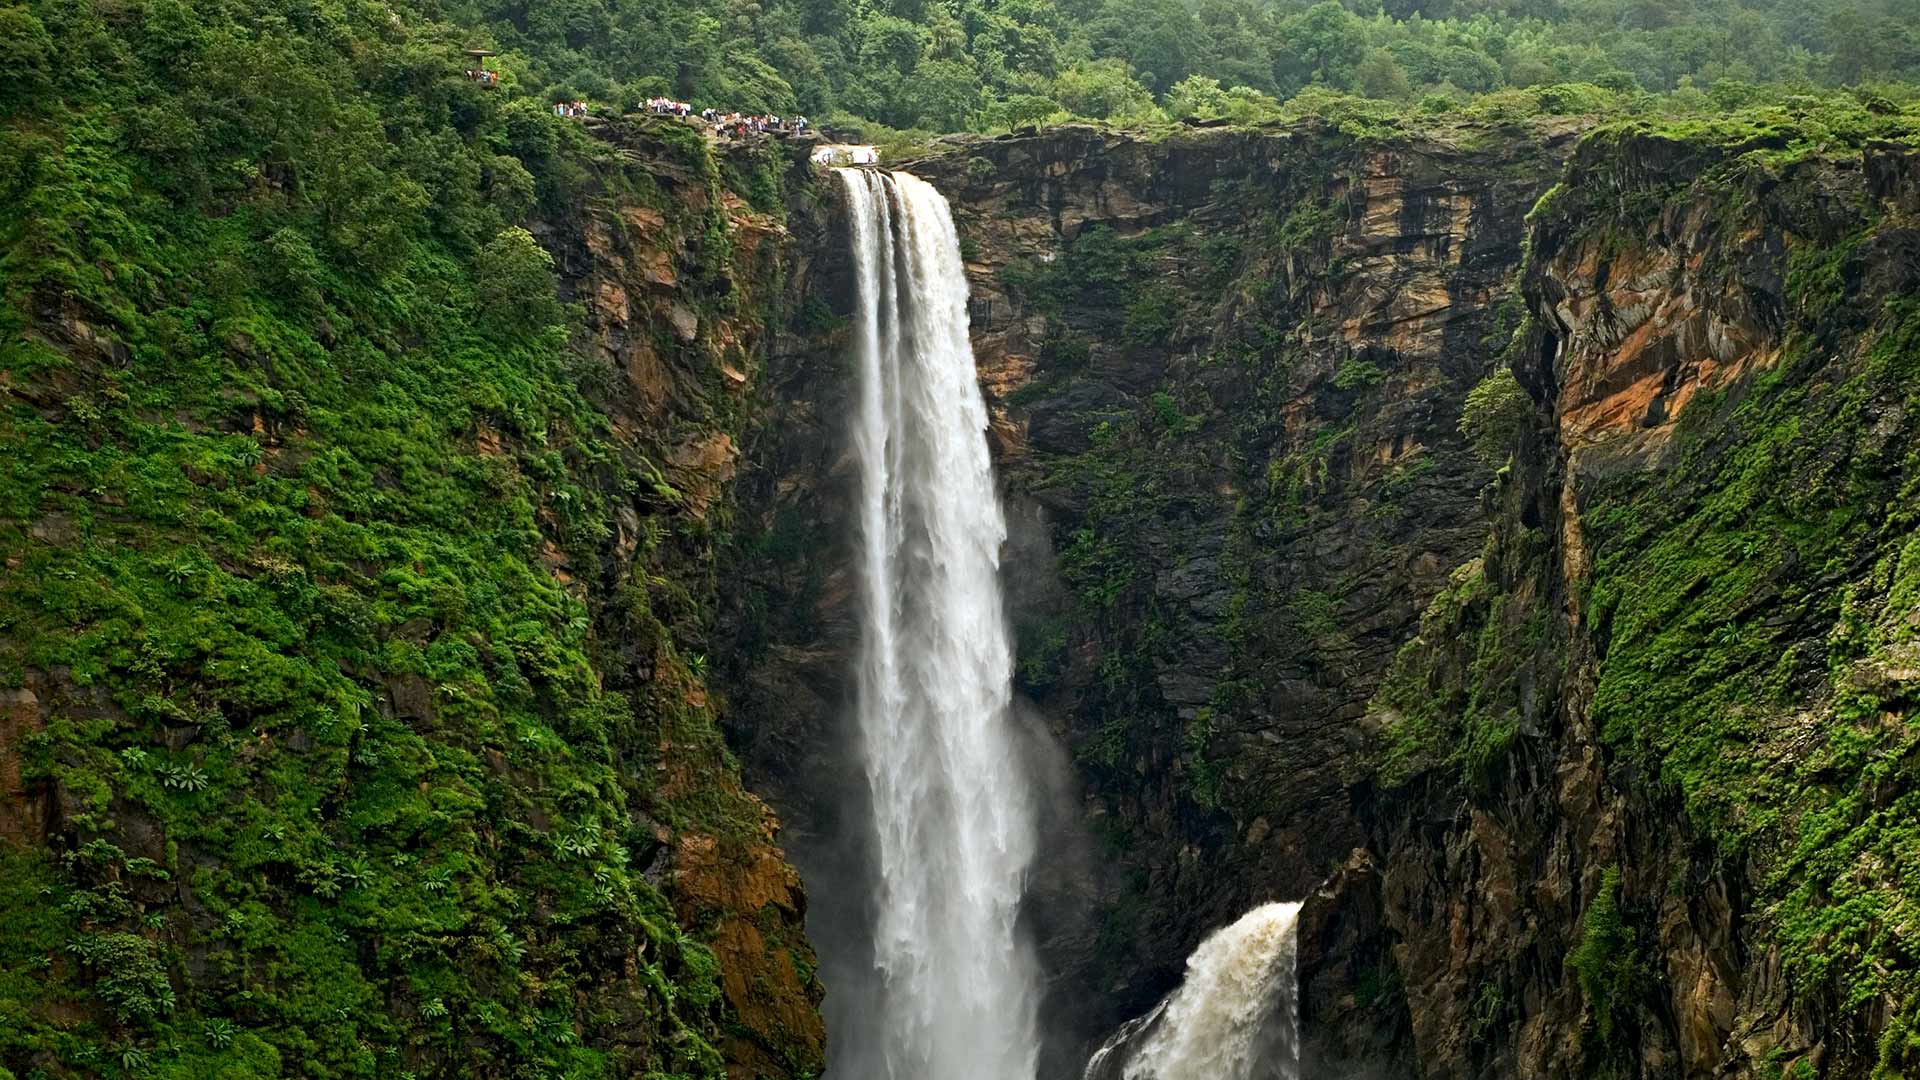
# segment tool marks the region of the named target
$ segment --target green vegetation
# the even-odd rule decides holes
[[[1355,582],[1292,571],[1274,556],[1316,528],[1346,531],[1335,515],[1364,489],[1368,524],[1355,532],[1390,534],[1411,499],[1439,468],[1476,467],[1453,447],[1419,447],[1394,460],[1356,461],[1362,417],[1393,397],[1402,359],[1387,351],[1356,353],[1328,342],[1327,367],[1306,370],[1320,289],[1334,276],[1333,241],[1349,220],[1347,205],[1316,180],[1338,170],[1325,157],[1359,150],[1365,143],[1331,131],[1300,151],[1315,160],[1279,164],[1283,183],[1254,185],[1221,176],[1215,196],[1236,209],[1236,227],[1209,231],[1183,223],[1126,233],[1100,225],[1084,229],[1049,260],[1017,260],[1006,265],[1002,280],[1016,308],[1043,316],[1034,381],[1013,394],[1012,404],[1086,432],[1084,446],[1044,448],[1013,481],[1069,507],[1057,530],[1062,575],[1075,594],[1072,614],[1039,619],[1021,630],[1023,678],[1040,695],[1064,686],[1082,726],[1074,747],[1091,773],[1123,777],[1142,760],[1176,760],[1172,784],[1198,817],[1256,817],[1272,786],[1234,772],[1235,739],[1264,719],[1277,680],[1308,680],[1343,668],[1359,646],[1343,623]],[[1168,682],[1200,683],[1200,700],[1165,701]],[[1515,730],[1510,705],[1489,703],[1489,729]],[[1152,372],[1152,381],[1134,387],[1113,373]],[[1075,672],[1068,656],[1089,657],[1093,671]],[[1203,599],[1190,596],[1196,582],[1210,589]],[[1478,755],[1497,761],[1497,746]]]
[[[1609,625],[1612,643],[1593,706],[1606,737],[1680,791],[1690,814],[1725,850],[1750,851],[1767,862],[1778,904],[1772,915],[1795,989],[1808,994],[1832,991],[1847,1010],[1880,996],[1911,1003],[1919,990],[1906,965],[1888,965],[1885,952],[1920,923],[1920,896],[1911,887],[1919,795],[1909,765],[1920,742],[1907,719],[1914,706],[1912,684],[1896,672],[1916,643],[1909,619],[1916,558],[1909,508],[1917,465],[1908,441],[1860,439],[1883,401],[1920,405],[1919,318],[1908,305],[1889,309],[1870,336],[1864,364],[1850,371],[1827,365],[1823,346],[1805,338],[1727,419],[1751,433],[1723,453],[1696,442],[1679,486],[1615,491],[1595,519],[1597,542],[1610,552],[1595,565],[1594,616]],[[1862,865],[1884,866],[1884,873],[1860,875]],[[1852,452],[1834,458],[1836,437]]]
[[[589,97],[624,109],[652,94],[669,93],[706,105],[813,114],[878,129],[999,130],[1071,116],[1138,125],[1192,117],[1253,121],[1344,108],[1341,98],[1391,103],[1383,115],[1449,112],[1486,96],[1488,115],[1515,108],[1563,114],[1632,109],[1642,93],[1672,95],[1668,106],[1709,115],[1751,103],[1778,86],[1800,94],[1814,88],[1920,78],[1920,11],[1897,0],[1825,0],[1792,6],[1765,0],[1319,0],[1054,0],[852,3],[847,0],[738,0],[696,7],[656,0],[586,0],[534,5],[504,0],[456,0],[444,6],[448,18],[486,29],[511,87],[558,97]]]
[[[1496,369],[1470,391],[1464,402],[1458,428],[1484,460],[1496,463],[1506,458],[1533,408],[1532,403],[1510,368],[1503,366]]]
[[[1075,595],[1075,609],[1065,623],[1054,621],[1022,628],[1023,679],[1042,692],[1061,674],[1070,633],[1098,632],[1103,642],[1093,689],[1078,711],[1098,725],[1076,747],[1082,763],[1096,770],[1125,770],[1143,748],[1164,737],[1178,747],[1180,788],[1199,807],[1217,806],[1221,778],[1211,758],[1213,715],[1205,706],[1183,721],[1163,699],[1153,674],[1173,643],[1178,613],[1158,596],[1155,546],[1166,538],[1162,518],[1179,507],[1180,478],[1208,465],[1204,431],[1216,410],[1204,395],[1171,381],[1134,401],[1093,409],[1077,417],[1088,433],[1082,453],[1047,457],[1027,481],[1069,492],[1086,510],[1060,537],[1061,573]],[[1005,267],[1005,284],[1024,306],[1050,315],[1039,350],[1045,372],[1016,402],[1043,402],[1085,379],[1095,340],[1142,351],[1164,349],[1206,313],[1200,298],[1234,267],[1220,267],[1218,244],[1181,225],[1124,235],[1102,226],[1084,230],[1051,262],[1023,261]]]
[[[1690,402],[1658,467],[1601,469],[1578,478],[1580,545],[1593,564],[1573,586],[1593,658],[1591,715],[1612,760],[1634,769],[1648,798],[1679,806],[1717,861],[1750,868],[1758,932],[1780,948],[1792,996],[1847,1023],[1876,1011],[1898,1017],[1863,1064],[1884,1076],[1908,1075],[1920,1061],[1910,1034],[1920,995],[1907,943],[1920,929],[1920,784],[1912,658],[1919,655],[1914,498],[1920,474],[1910,418],[1920,409],[1920,306],[1901,288],[1866,290],[1869,262],[1903,226],[1872,204],[1849,206],[1845,233],[1806,209],[1823,176],[1876,139],[1913,140],[1914,119],[1867,102],[1827,102],[1694,122],[1624,124],[1595,131],[1565,181],[1533,211],[1534,258],[1635,257],[1652,241],[1649,225],[1676,207],[1717,207],[1716,244],[1770,213],[1783,233],[1785,301],[1780,354],[1733,386],[1713,387]],[[1485,558],[1436,601],[1375,704],[1390,717],[1383,764],[1390,783],[1440,762],[1459,762],[1468,781],[1513,752],[1517,738],[1486,709],[1556,696],[1567,646],[1551,626],[1525,631],[1525,617],[1559,606],[1550,589],[1564,571],[1519,517],[1526,498],[1557,500],[1561,479],[1542,462],[1516,461],[1497,493],[1504,501]],[[1626,969],[1613,964],[1620,933],[1616,879],[1589,905],[1583,943],[1571,962],[1605,1041],[1632,1015]],[[1481,386],[1469,400],[1461,429],[1494,458],[1509,456],[1515,426],[1499,417],[1529,408],[1518,388]],[[1684,154],[1688,167],[1634,177],[1635,153]],[[1699,281],[1731,282],[1731,244],[1698,267]]]
[[[1537,715],[1523,715],[1523,686],[1551,684],[1559,678],[1561,658],[1549,645],[1556,633],[1553,620],[1535,604],[1518,603],[1496,592],[1485,578],[1486,554],[1456,570],[1448,587],[1435,597],[1422,617],[1420,635],[1401,649],[1374,703],[1390,711],[1382,773],[1391,782],[1398,782],[1424,767],[1445,762],[1472,790],[1489,791],[1506,775],[1506,762],[1524,727],[1537,724],[1539,703],[1532,704]],[[1524,536],[1524,565],[1535,568],[1545,565],[1538,535]]]
[[[537,213],[557,246],[608,203],[651,208],[663,224],[642,242],[688,253],[677,268],[703,318],[753,306],[757,269],[736,260],[720,202],[721,171],[703,140],[637,126],[622,153],[525,98],[483,90],[461,74],[469,34],[409,4],[41,0],[0,6],[0,436],[0,688],[33,687],[45,725],[18,745],[25,782],[59,806],[50,847],[0,847],[0,1071],[27,1077],[717,1076],[729,1023],[705,930],[642,873],[677,829],[757,836],[760,810],[736,788],[697,682],[712,533],[662,473],[664,432],[617,435],[607,415],[608,373],[568,346],[580,314],[557,294],[553,257],[521,223]],[[601,579],[603,545],[635,526],[632,580]],[[686,406],[687,423],[723,428],[738,408],[721,392]],[[693,194],[671,197],[645,163]],[[765,204],[764,176],[740,194]]]
[[[694,320],[764,324],[778,283],[729,215],[779,215],[791,192],[777,152],[717,153],[692,127],[636,120],[597,137],[547,110],[561,96],[621,113],[651,95],[836,119],[902,146],[931,131],[996,130],[1076,116],[1164,130],[1178,118],[1325,119],[1330,152],[1417,124],[1447,125],[1463,144],[1539,116],[1606,115],[1573,179],[1536,208],[1537,226],[1623,245],[1694,188],[1604,174],[1608,148],[1656,138],[1712,150],[1710,195],[1732,209],[1804,161],[1914,129],[1917,13],[1891,0],[1344,3],[1130,0],[669,4],[661,0],[0,0],[0,688],[37,694],[17,764],[54,813],[51,844],[0,847],[0,1077],[717,1077],[726,1041],[754,1037],[724,1003],[714,912],[698,910],[656,869],[690,833],[731,857],[762,834],[705,704],[714,553],[731,523],[667,465],[674,440],[736,431],[741,414],[711,355],[636,305],[630,331],[676,372],[669,417],[638,432],[609,416],[633,389],[593,354],[561,274],[595,257],[582,232],[667,261]],[[1593,708],[1610,750],[1659,780],[1724,852],[1763,856],[1770,920],[1796,992],[1901,1004],[1880,1051],[1885,1075],[1912,1068],[1920,986],[1900,950],[1920,932],[1911,677],[1920,576],[1912,439],[1874,434],[1888,416],[1914,417],[1920,316],[1910,304],[1863,310],[1857,297],[1875,221],[1852,237],[1794,236],[1785,279],[1804,331],[1744,398],[1701,398],[1680,466],[1594,491],[1592,617],[1609,635]],[[1313,523],[1363,432],[1347,413],[1396,385],[1368,355],[1306,370],[1307,295],[1340,279],[1328,252],[1349,211],[1328,189],[1248,179],[1245,230],[1087,228],[1052,262],[1008,265],[1007,290],[1046,322],[1034,399],[1087,381],[1109,346],[1166,354],[1165,372],[1069,416],[1086,445],[1033,466],[1075,509],[1060,548],[1074,610],[1023,631],[1023,678],[1039,688],[1090,662],[1080,756],[1112,774],[1169,748],[1184,814],[1251,805],[1224,744],[1278,666],[1329,672],[1352,648],[1331,583],[1281,577],[1260,553]],[[1410,651],[1389,686],[1395,776],[1439,761],[1477,791],[1496,783],[1560,676],[1556,623],[1502,587],[1546,564],[1548,538],[1536,527],[1505,538],[1441,597],[1422,642],[1453,649],[1438,674]],[[1172,706],[1157,675],[1187,642],[1172,579],[1202,559],[1219,563],[1218,670],[1211,701]],[[1574,969],[1605,1026],[1632,997],[1599,952],[1622,938],[1616,876],[1593,901]],[[1504,372],[1469,394],[1459,430],[1492,461],[1505,456],[1531,405]],[[1439,457],[1431,449],[1360,477],[1382,517]],[[467,47],[498,47],[496,89],[465,77]],[[805,946],[760,926],[784,963],[811,979]],[[1474,1004],[1479,1029],[1509,1009],[1490,982]],[[1205,547],[1170,523],[1220,521]],[[974,156],[972,184],[1004,180]]]
[[[1597,891],[1587,905],[1580,941],[1567,960],[1588,1003],[1600,1039],[1604,1042],[1613,1040],[1626,1019],[1633,1015],[1633,999],[1639,990],[1640,964],[1634,933],[1627,924],[1620,907],[1620,872],[1616,866],[1605,869]]]

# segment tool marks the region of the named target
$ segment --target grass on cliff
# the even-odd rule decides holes
[[[1920,303],[1900,292],[1863,299],[1875,263],[1897,257],[1901,220],[1872,204],[1849,208],[1856,231],[1837,236],[1817,213],[1821,169],[1793,166],[1832,155],[1855,158],[1873,137],[1913,138],[1913,119],[1858,108],[1841,117],[1736,117],[1690,129],[1600,131],[1576,161],[1574,178],[1534,210],[1535,235],[1613,255],[1648,240],[1650,223],[1676,205],[1726,211],[1710,228],[1742,228],[1741,212],[1763,196],[1788,207],[1783,350],[1771,365],[1691,402],[1661,465],[1580,479],[1582,541],[1594,562],[1578,599],[1600,658],[1590,713],[1611,755],[1651,782],[1651,798],[1677,803],[1720,860],[1751,867],[1762,942],[1778,944],[1792,995],[1851,1018],[1882,1009],[1893,1018],[1880,1048],[1860,1054],[1884,1076],[1908,1075],[1920,1061],[1911,1034],[1920,1001],[1913,942],[1920,933],[1920,679],[1920,545],[1914,541],[1920,492]],[[1537,605],[1546,566],[1512,558],[1528,549],[1509,499],[1488,553],[1509,561],[1483,585],[1441,597],[1378,701],[1404,715],[1389,735],[1388,780],[1402,779],[1491,731],[1483,703],[1524,702],[1513,680],[1559,649],[1551,636],[1501,649],[1490,666],[1471,648]],[[1603,1029],[1623,1015],[1613,978],[1597,954],[1570,963]],[[1712,282],[1734,280],[1732,233],[1715,234],[1698,272]],[[1635,173],[1635,150],[1686,156],[1689,168]],[[1589,922],[1614,919],[1597,898],[1588,906]]]
[[[1606,738],[1678,791],[1696,824],[1728,854],[1745,853],[1768,869],[1769,925],[1784,947],[1787,973],[1799,993],[1833,992],[1848,1012],[1878,998],[1911,1003],[1920,991],[1907,943],[1920,927],[1920,774],[1913,659],[1920,656],[1920,635],[1911,618],[1920,594],[1920,546],[1913,542],[1920,461],[1906,428],[1920,403],[1920,310],[1908,302],[1881,313],[1855,367],[1836,367],[1818,343],[1803,339],[1724,419],[1747,435],[1725,448],[1702,434],[1670,478],[1627,481],[1597,501],[1593,606],[1610,644],[1592,708]]]
[[[709,542],[657,465],[615,437],[568,340],[574,315],[557,303],[552,260],[515,222],[613,194],[666,209],[669,228],[716,266],[731,255],[718,213],[677,212],[644,173],[613,168],[613,154],[532,102],[501,102],[463,79],[453,30],[370,6],[166,2],[125,10],[38,0],[8,13],[33,32],[0,107],[0,688],[36,686],[50,718],[20,745],[26,782],[53,795],[55,836],[44,850],[0,843],[0,1069],[38,1077],[716,1076],[721,1022],[716,964],[642,870],[663,843],[655,816],[749,814],[749,803],[662,801],[653,778],[657,746],[714,740],[711,719],[680,700],[696,682],[677,629],[695,620],[690,586],[661,577],[603,596],[596,571],[621,505],[647,514],[636,559],[643,567]],[[718,179],[704,144],[662,159],[709,185]],[[627,654],[650,658],[660,690],[622,691]],[[744,176],[750,200],[779,197]]]

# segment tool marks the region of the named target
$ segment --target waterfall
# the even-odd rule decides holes
[[[957,236],[946,201],[932,186],[908,174],[841,168],[848,197],[859,298],[857,346],[860,381],[854,436],[861,472],[860,535],[864,626],[858,673],[858,723],[871,799],[875,866],[874,1016],[860,1018],[877,1045],[837,1058],[833,1070],[846,1080],[1033,1080],[1037,1061],[1037,961],[1016,930],[1017,911],[1035,844],[1034,809],[1009,714],[1012,658],[998,580],[1000,549],[1006,533],[984,434],[988,422],[968,337],[967,289]]]
[[[1268,903],[1208,936],[1188,959],[1186,975],[1181,985],[1147,1014],[1122,1026],[1094,1053],[1085,1071],[1085,1080],[1300,1080],[1299,1027],[1295,961],[1298,903]]]

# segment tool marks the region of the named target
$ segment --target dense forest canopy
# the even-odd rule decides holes
[[[1578,88],[1547,98],[1547,111],[1720,111],[1838,87],[1866,87],[1894,101],[1911,97],[1902,85],[1920,79],[1920,5],[1896,0],[1263,0],[748,0],[692,5],[665,0],[396,0],[388,4],[313,0],[125,0],[111,3],[0,5],[0,109],[43,104],[102,77],[130,84],[111,93],[134,102],[148,141],[206,138],[200,123],[229,130],[242,113],[277,113],[282,139],[301,137],[283,122],[311,101],[311,91],[357,74],[374,94],[421,91],[469,46],[494,48],[504,98],[585,99],[604,109],[630,110],[650,96],[669,95],[707,106],[932,132],[999,129],[1072,117],[1144,125],[1189,117],[1254,120],[1319,111],[1337,96],[1443,115],[1492,94],[1538,106],[1547,87]],[[430,103],[472,114],[494,105],[443,98],[445,90],[429,94]],[[258,63],[266,84],[234,84],[242,63]],[[416,126],[433,118],[388,115],[385,126]],[[191,121],[161,103],[185,101]]]
[[[1479,0],[1069,0],[776,0],[693,6],[661,0],[454,0],[443,13],[457,21],[492,26],[507,55],[504,65],[523,80],[603,99],[630,101],[656,92],[683,96],[699,104],[861,117],[896,127],[941,131],[1024,122],[1065,114],[1118,121],[1189,115],[1256,115],[1311,87],[1410,103],[1438,112],[1470,95],[1561,83],[1586,83],[1627,94],[1681,92],[1680,107],[1719,108],[1750,102],[1756,83],[1808,88],[1911,79],[1920,74],[1920,5],[1890,0]]]

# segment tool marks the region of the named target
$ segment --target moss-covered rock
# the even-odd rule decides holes
[[[1914,1064],[1906,1033],[1917,998],[1907,940],[1915,909],[1910,844],[1913,595],[1907,585],[1916,458],[1916,262],[1905,161],[1916,134],[1912,118],[1847,110],[1655,130],[1641,124],[1601,130],[1584,143],[1559,187],[1535,209],[1525,290],[1534,319],[1511,358],[1536,407],[1514,440],[1470,598],[1435,604],[1375,705],[1386,727],[1385,778],[1398,799],[1462,798],[1444,844],[1476,855],[1435,868],[1418,832],[1397,833],[1386,877],[1412,910],[1461,895],[1486,898],[1533,878],[1525,922],[1472,920],[1510,944],[1463,958],[1439,940],[1446,927],[1405,923],[1417,1014],[1464,1010],[1469,970],[1536,1004],[1512,1018],[1511,1042],[1459,1048],[1461,1058],[1537,1076],[1719,1071],[1724,1075],[1904,1075]],[[1489,717],[1517,717],[1488,748]],[[1446,1046],[1444,1022],[1421,1034]]]
[[[715,546],[725,535],[741,404],[782,297],[785,154],[746,146],[725,159],[690,129],[654,121],[569,124],[529,101],[501,102],[461,76],[447,29],[405,6],[346,10],[326,33],[244,5],[168,5],[165,18],[102,21],[92,9],[37,3],[66,73],[0,125],[0,816],[0,1066],[28,1076],[798,1076],[818,1073],[823,1040],[799,882],[774,845],[772,814],[741,787],[704,680]],[[167,64],[194,77],[172,84],[140,65],[164,40]]]

